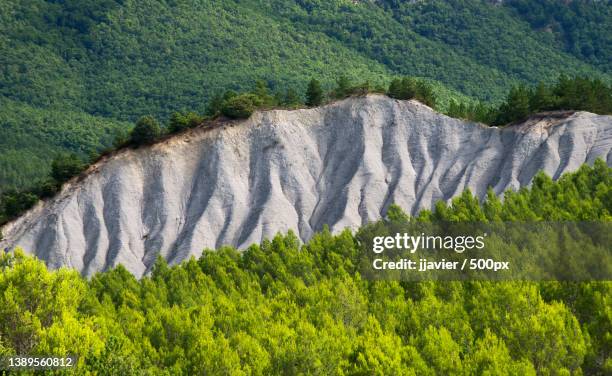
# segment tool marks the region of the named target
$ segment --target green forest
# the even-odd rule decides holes
[[[437,95],[439,106],[444,112],[454,98],[459,104],[480,101],[496,107],[514,85],[552,84],[562,73],[610,82],[612,10],[609,1],[565,0],[504,1],[501,5],[487,0],[377,1],[317,0],[191,0],[185,1],[139,0],[6,0],[0,2],[0,190],[29,188],[50,172],[52,160],[61,153],[75,153],[84,159],[113,145],[114,136],[125,134],[141,116],[152,115],[165,124],[175,112],[205,113],[213,99],[230,90],[243,93],[252,90],[260,79],[275,93],[285,94],[291,88],[302,102],[310,79],[318,78],[325,92],[332,90],[338,78],[345,75],[354,82],[369,82],[372,87],[387,86],[394,77],[411,76],[430,83]]]
[[[0,225],[17,217],[32,207],[41,199],[52,197],[59,191],[64,183],[85,171],[90,165],[106,155],[122,148],[149,145],[167,136],[200,126],[214,126],[215,122],[249,118],[255,110],[288,109],[319,106],[328,102],[371,93],[383,94],[398,100],[417,100],[435,109],[441,110],[440,103],[446,100],[429,82],[412,77],[394,78],[387,88],[380,86],[373,87],[369,82],[356,83],[345,75],[340,75],[331,91],[325,93],[318,79],[311,79],[307,87],[304,102],[296,91],[290,88],[284,93],[273,93],[263,80],[258,81],[253,90],[240,93],[230,90],[216,96],[208,103],[204,116],[191,111],[173,113],[167,123],[162,125],[155,117],[148,115],[141,117],[129,132],[117,130],[112,145],[101,150],[95,148],[95,142],[79,145],[84,150],[89,150],[88,160],[76,153],[56,153],[51,162],[49,171],[46,176],[32,180],[21,188],[9,187],[0,192]],[[570,111],[581,110],[604,114],[612,114],[612,87],[597,79],[561,76],[555,84],[547,85],[541,82],[533,90],[522,84],[511,89],[504,100],[497,106],[487,105],[482,102],[459,102],[451,98],[446,112],[449,116],[475,121],[494,126],[504,126],[527,119],[531,115],[544,111]],[[112,134],[107,128],[106,134],[108,143]],[[40,147],[45,148],[43,140],[38,140]]]
[[[424,282],[368,281],[361,276],[354,259],[362,251],[358,233],[346,231],[333,236],[326,228],[302,245],[293,233],[281,234],[241,253],[231,247],[204,251],[202,256],[171,267],[159,258],[148,276],[137,281],[122,265],[86,280],[70,269],[48,270],[41,261],[18,252],[0,255],[0,354],[77,354],[79,363],[73,374],[116,375],[183,375],[206,374],[241,375],[302,375],[609,375],[612,371],[612,284],[608,282]],[[422,211],[413,221],[473,221],[612,220],[612,169],[599,159],[593,167],[585,166],[554,181],[542,173],[535,178],[532,187],[506,193],[503,202],[492,193],[481,203],[468,191],[448,204],[439,202],[432,211]],[[394,205],[384,222],[405,220],[409,217]]]
[[[452,99],[445,113],[453,117],[476,121],[491,125],[502,126],[524,120],[532,114],[554,111],[587,111],[599,114],[612,114],[612,85],[608,85],[600,80],[583,77],[570,78],[562,75],[557,82],[549,85],[541,82],[532,88],[525,85],[515,86],[509,91],[504,101],[496,106],[486,104],[482,102],[463,103]]]
[[[249,117],[256,110],[307,108],[374,92],[400,100],[415,99],[444,114],[493,126],[507,126],[540,112],[581,110],[612,115],[612,0],[0,0],[0,226],[48,197],[106,155],[122,148],[137,148],[191,128]],[[121,265],[87,279],[69,268],[51,270],[29,250],[0,251],[0,355],[77,356],[76,367],[67,371],[29,372],[33,374],[131,375],[612,375],[612,281],[373,281],[362,269],[369,238],[412,224],[532,222],[612,223],[612,168],[599,160],[554,180],[540,172],[528,187],[496,196],[491,188],[481,201],[469,191],[411,217],[396,205],[391,205],[385,218],[356,230],[333,234],[325,227],[304,244],[291,231],[242,250],[229,247],[203,250],[202,255],[172,266],[160,257],[143,278],[137,279]],[[612,232],[598,232],[595,240],[581,238],[590,256],[578,261],[590,266],[603,254],[601,270],[608,273]],[[560,245],[564,252],[583,243],[564,242],[569,238],[533,231],[536,244]]]

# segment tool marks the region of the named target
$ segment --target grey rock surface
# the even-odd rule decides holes
[[[229,245],[243,248],[291,228],[305,241],[326,223],[333,232],[381,218],[390,204],[395,203],[413,213],[422,208],[430,208],[438,200],[448,200],[468,188],[482,198],[490,186],[497,193],[527,185],[538,171],[543,170],[554,178],[601,157],[612,165],[612,117],[582,112],[544,116],[501,129],[450,118],[414,101],[398,101],[377,94],[359,98],[352,98],[320,108],[290,111],[278,110],[256,113],[248,120],[210,129],[195,129],[146,148],[124,150],[101,161],[90,168],[84,177],[69,182],[55,198],[42,203],[1,229],[6,239],[0,243],[2,249],[20,247],[46,261],[50,267],[69,266],[89,275],[121,263],[138,277],[149,271],[158,253],[173,264],[200,254],[203,249]]]

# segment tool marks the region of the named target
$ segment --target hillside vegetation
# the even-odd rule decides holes
[[[467,97],[498,103],[513,84],[521,83],[552,82],[562,72],[610,81],[609,30],[611,22],[609,2],[545,0],[533,2],[505,1],[503,7],[488,1],[390,1],[244,0],[236,1],[86,0],[9,0],[0,2],[0,167],[0,190],[11,186],[19,188],[50,170],[50,162],[58,152],[75,152],[85,158],[91,149],[101,150],[110,145],[109,135],[148,114],[164,121],[174,112],[188,110],[203,114],[212,98],[228,90],[243,91],[252,90],[257,80],[264,80],[273,92],[283,93],[292,88],[301,98],[311,77],[317,77],[326,91],[344,74],[354,81],[386,86],[394,76],[418,76],[433,84],[443,108],[451,98],[467,103]],[[45,147],[36,146],[36,140],[44,140]]]
[[[277,108],[293,109],[307,106],[314,107],[352,96],[362,96],[372,93],[385,94],[392,98],[402,100],[416,100],[438,110],[446,98],[439,96],[436,88],[425,81],[407,77],[393,79],[388,88],[374,87],[368,82],[354,83],[347,76],[341,75],[332,90],[325,94],[318,80],[312,79],[307,86],[305,104],[297,92],[290,88],[283,94],[278,92],[274,95],[263,81],[258,81],[252,91],[240,93],[231,90],[212,98],[203,116],[193,112],[174,112],[165,126],[151,115],[141,116],[129,134],[115,128],[101,127],[96,130],[105,133],[89,135],[85,128],[70,129],[72,138],[61,141],[65,143],[75,142],[73,146],[83,152],[89,149],[89,160],[84,159],[76,153],[59,153],[53,159],[49,170],[44,178],[40,167],[43,160],[35,159],[24,160],[17,170],[10,169],[10,163],[5,163],[6,170],[3,176],[24,181],[22,188],[6,188],[0,192],[0,225],[17,217],[29,209],[41,199],[51,197],[59,191],[64,183],[83,172],[93,162],[116,149],[150,145],[169,135],[181,132],[198,126],[211,127],[229,119],[247,119],[257,110],[267,110]],[[612,114],[612,87],[596,79],[562,77],[554,85],[538,84],[537,88],[531,89],[523,85],[512,88],[506,98],[499,106],[488,105],[481,102],[461,102],[451,99],[446,111],[449,116],[500,126],[526,120],[529,116],[542,111],[569,110],[581,110],[604,114]],[[95,137],[105,135],[107,144],[114,130],[118,134],[111,145],[101,150],[95,148]],[[33,146],[50,149],[46,139],[37,139],[29,135]],[[88,141],[84,145],[74,139],[79,137]],[[29,179],[29,174],[38,177]]]
[[[358,234],[345,231],[335,236],[324,230],[303,246],[292,232],[253,246],[242,253],[228,246],[172,267],[159,258],[150,276],[137,280],[121,266],[86,280],[70,270],[48,271],[43,263],[20,252],[0,256],[0,354],[79,355],[78,373],[92,371],[99,375],[169,374],[174,375],[213,374],[249,375],[340,374],[396,375],[477,374],[529,375],[570,374],[602,375],[611,373],[612,284],[608,282],[571,283],[549,282],[480,282],[414,283],[364,280],[354,260],[361,251]],[[612,212],[612,170],[599,160],[594,167],[585,166],[555,182],[540,174],[531,188],[508,194],[502,203],[492,192],[483,204],[467,192],[447,205],[439,202],[434,211],[422,212],[417,219],[456,221],[609,220]],[[387,221],[405,221],[407,216],[394,206]]]

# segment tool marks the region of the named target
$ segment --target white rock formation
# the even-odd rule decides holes
[[[334,232],[380,218],[392,202],[413,213],[422,208],[429,208],[438,200],[447,200],[468,188],[481,197],[490,185],[498,193],[528,184],[540,169],[555,178],[601,157],[612,165],[612,117],[580,112],[571,115],[545,117],[501,129],[449,118],[413,101],[398,101],[374,94],[364,98],[351,98],[322,108],[290,111],[280,110],[257,113],[248,120],[212,129],[196,129],[170,138],[151,147],[122,151],[92,166],[84,178],[71,181],[55,198],[39,205],[1,229],[5,238],[0,247],[21,247],[45,260],[50,267],[70,266],[88,275],[120,263],[139,277],[149,269],[158,253],[173,263],[198,255],[206,248],[233,245],[241,248],[292,228],[304,241],[327,223]]]

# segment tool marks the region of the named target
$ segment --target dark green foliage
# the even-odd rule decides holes
[[[346,231],[333,235],[325,228],[303,246],[292,232],[252,246],[242,253],[226,246],[216,251],[206,250],[201,257],[171,267],[159,257],[150,275],[137,281],[123,266],[98,274],[88,280],[67,269],[48,271],[40,261],[20,253],[0,255],[0,349],[3,353],[77,355],[79,359],[75,373],[120,374],[237,374],[276,375],[299,374],[422,375],[451,374],[532,375],[577,374],[602,375],[610,373],[610,342],[612,291],[611,282],[424,282],[368,281],[361,276],[355,259],[362,250],[357,236]],[[548,220],[612,219],[612,170],[599,160],[594,167],[585,167],[554,182],[542,174],[534,180],[533,188],[507,194],[503,202],[491,194],[482,204],[468,192],[417,217],[421,220],[441,219],[450,221],[543,219]],[[395,204],[389,208],[388,221],[406,221],[409,217]]]
[[[453,88],[483,100],[500,99],[511,85],[521,81],[551,80],[561,72],[569,73],[574,62],[587,69],[585,65],[576,58],[566,54],[560,46],[543,37],[540,31],[533,30],[512,10],[487,1],[362,1],[352,5],[339,1],[321,2],[317,1],[299,2],[302,12],[297,12],[291,7],[282,8],[286,17],[295,17],[306,30],[320,31],[391,69],[393,75],[411,75],[438,80]],[[606,34],[601,27],[599,35]]]
[[[525,119],[530,113],[530,92],[528,88],[522,85],[520,85],[511,89],[504,103],[500,107],[498,116],[496,120],[496,124],[507,124],[513,121]]]
[[[233,91],[228,91],[221,97],[216,97],[207,110],[207,113],[211,116],[222,114],[227,117],[234,119],[245,119],[250,117],[255,110],[262,109],[270,109],[281,105],[292,108],[299,104],[300,100],[294,90],[288,88],[284,97],[279,94],[272,95],[266,83],[260,80],[256,82],[255,87],[252,91],[239,94]]]
[[[544,40],[549,40],[555,44],[561,44],[567,52],[581,59],[589,62],[608,72],[612,72],[612,53],[610,49],[612,42],[612,7],[609,1],[577,0],[570,1],[562,0],[505,0],[504,5],[517,11],[521,18],[527,21],[533,29],[541,34]]]
[[[0,99],[0,191],[12,188],[27,189],[33,186],[40,179],[49,175],[53,156],[62,153],[75,153],[84,158],[92,151],[99,152],[112,146],[116,134],[123,130],[127,132],[131,129],[132,125],[122,122],[92,116],[66,108],[58,109],[39,109],[12,101]]]
[[[548,86],[541,82],[540,81],[531,94],[529,100],[529,107],[530,111],[535,112],[539,112],[553,109],[556,104],[556,100],[551,90]]]
[[[511,90],[505,102],[499,108],[495,124],[502,125],[514,121],[522,120],[530,114],[541,111],[560,110],[582,110],[602,114],[612,114],[612,85],[605,84],[600,80],[580,77],[570,78],[566,76],[561,76],[555,85],[549,86],[541,83],[533,89],[529,89],[523,86],[516,87]]]
[[[193,128],[203,123],[204,118],[200,116],[194,112],[188,112],[184,113],[176,112],[171,115],[168,127],[168,131],[171,133],[176,133],[188,128]]]
[[[78,155],[74,154],[61,154],[52,161],[51,168],[51,177],[59,184],[60,184],[81,173],[85,169],[85,165]]]
[[[260,97],[252,93],[246,93],[231,97],[222,104],[221,113],[227,117],[237,119],[250,117],[255,110],[264,104],[264,100]]]
[[[362,83],[358,84],[352,83],[350,79],[345,75],[341,75],[336,82],[336,87],[329,93],[329,97],[333,99],[343,99],[350,96],[363,96],[375,92],[383,92],[386,90],[381,90],[377,87],[376,89],[372,87],[370,81],[366,81]]]
[[[352,85],[350,79],[345,75],[341,75],[336,81],[336,86],[330,95],[334,98],[339,99],[344,98],[348,96],[352,93]]]
[[[283,93],[289,88],[305,93],[309,78],[317,76],[325,88],[331,87],[341,74],[378,86],[401,74],[422,77],[435,88],[438,107],[445,110],[450,98],[468,101],[460,92],[484,101],[501,101],[509,88],[519,83],[551,82],[562,72],[610,81],[610,2],[566,1],[506,1],[503,6],[477,0],[412,2],[404,1],[309,1],[277,0],[268,3],[257,0],[229,1],[170,1],[148,0],[145,5],[116,0],[27,1],[7,0],[0,2],[0,188],[30,186],[50,171],[49,155],[72,151],[84,157],[92,150],[99,152],[111,146],[117,132],[127,131],[142,114],[151,114],[165,121],[175,112],[186,108],[212,117],[221,113],[218,94],[228,89],[240,91],[252,90],[254,82],[262,79],[273,92]]]
[[[160,125],[154,117],[150,116],[143,116],[136,122],[135,126],[132,131],[130,137],[130,142],[135,145],[139,145],[148,144],[153,142],[162,134]]]
[[[458,103],[452,100],[446,112],[450,116],[473,120],[493,125],[504,125],[517,121],[521,121],[530,115],[538,112],[560,110],[579,110],[588,111],[600,114],[612,114],[612,85],[608,85],[597,79],[591,79],[580,77],[571,78],[566,76],[561,76],[555,85],[547,85],[541,82],[534,88],[529,88],[523,85],[516,86],[510,90],[505,101],[497,108],[480,103]]]
[[[612,114],[612,84],[606,84],[598,79],[593,79],[582,77],[571,78],[566,76],[561,76],[557,84],[549,89],[553,96],[553,106],[560,109],[571,110],[585,110],[600,114]]]
[[[323,96],[323,90],[319,81],[314,78],[310,80],[306,93],[306,99],[307,97],[306,104],[307,106],[312,107],[320,106],[323,102],[324,97]]]
[[[2,193],[0,197],[0,219],[10,219],[15,217],[26,210],[30,209],[38,200],[38,197],[34,194],[30,192],[21,192],[13,190]]]
[[[401,79],[396,78],[391,81],[387,94],[392,98],[401,99],[411,99],[415,98],[416,94],[416,80],[406,77]]]
[[[266,107],[270,107],[278,105],[278,101],[274,96],[270,94],[270,90],[268,84],[262,80],[258,80],[256,83],[255,88],[252,92],[258,98],[258,102],[260,102],[259,106]]]
[[[302,100],[296,90],[292,89],[293,88],[288,88],[285,93],[281,100],[277,101],[284,107],[289,108],[294,108],[298,107],[303,103]]]
[[[78,155],[71,153],[63,153],[54,158],[51,164],[51,168],[50,177],[36,181],[30,187],[19,190],[15,189],[9,189],[0,194],[0,224],[16,217],[32,207],[39,199],[51,197],[56,193],[63,183],[82,172],[87,166]]]
[[[452,117],[480,122],[486,124],[492,124],[495,122],[497,115],[497,109],[493,106],[482,103],[483,102],[469,103],[459,102],[451,100],[446,112],[446,114]]]
[[[51,164],[51,170],[49,178],[36,181],[31,187],[19,190],[14,189],[10,189],[0,194],[0,224],[16,217],[32,207],[39,199],[51,197],[56,193],[63,183],[76,176],[86,169],[87,164],[82,161],[79,156],[73,153],[61,154],[54,158]]]
[[[387,93],[390,97],[403,100],[416,99],[425,104],[433,108],[436,108],[436,98],[432,87],[427,83],[411,77],[405,77],[400,79],[396,78],[392,80],[387,91]]]
[[[429,106],[429,107],[436,108],[436,98],[432,87],[423,81],[417,82],[417,86],[416,99]]]
[[[223,95],[221,95],[217,94],[211,98],[205,111],[206,116],[213,117],[217,116],[221,113],[221,109],[223,104],[224,99]]]
[[[48,178],[37,181],[31,189],[30,187],[30,191],[38,197],[43,199],[53,197],[58,191],[61,186],[61,182],[59,182],[52,178]],[[85,169],[85,165],[82,165],[83,169]]]

